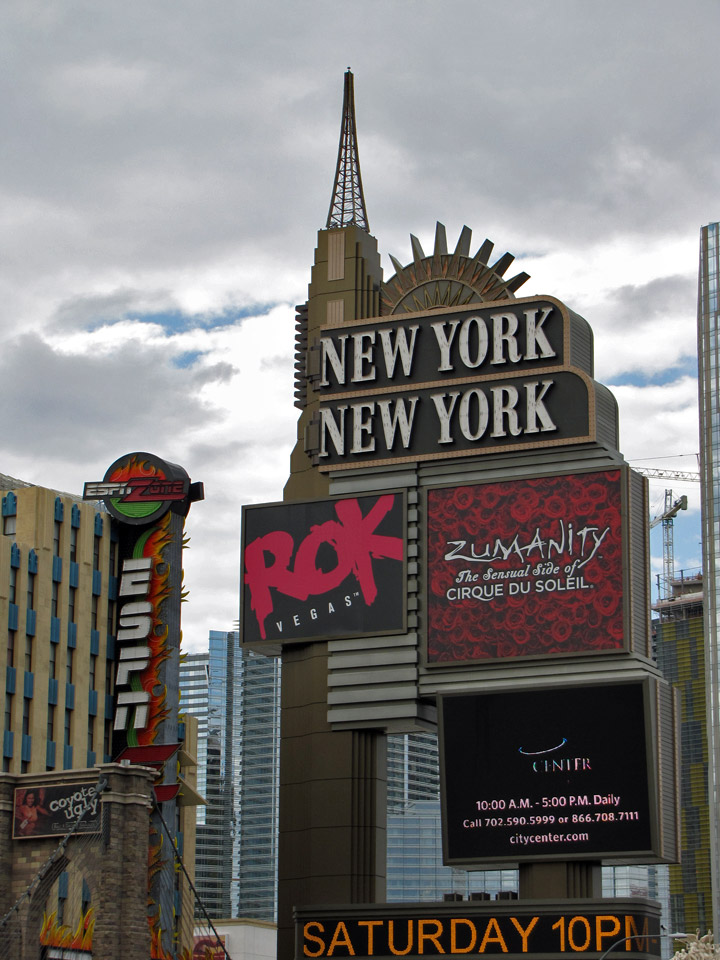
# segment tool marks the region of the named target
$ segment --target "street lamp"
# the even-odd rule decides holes
[[[649,934],[640,934],[623,937],[613,942],[600,956],[597,960],[603,960],[616,947],[628,941],[640,939],[645,940],[654,940],[664,938],[682,940],[687,939],[688,934],[681,932],[653,935]]]

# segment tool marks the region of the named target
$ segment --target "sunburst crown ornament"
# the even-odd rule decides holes
[[[426,256],[418,239],[411,234],[412,262],[404,267],[394,256],[390,258],[397,272],[381,286],[381,315],[398,314],[452,306],[514,298],[515,291],[530,277],[524,271],[509,279],[503,277],[515,258],[507,252],[493,264],[488,264],[495,244],[486,239],[475,255],[470,255],[472,231],[464,225],[454,252],[448,253],[445,226],[437,221],[433,256]]]

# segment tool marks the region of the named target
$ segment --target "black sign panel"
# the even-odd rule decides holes
[[[407,392],[387,394],[383,399],[372,396],[336,399],[322,404],[310,434],[312,460],[321,468],[367,465],[389,459],[423,460],[437,457],[462,456],[594,439],[594,424],[590,416],[593,382],[581,373],[559,370],[531,377],[448,384]]]
[[[380,495],[251,506],[243,509],[243,535],[242,624],[244,642],[295,642],[308,639],[399,632],[405,628],[405,599],[404,496],[398,492]]]
[[[314,391],[319,394],[358,392],[371,388],[378,391],[418,384],[509,373],[517,374],[535,369],[563,366],[565,362],[564,309],[558,301],[542,299],[529,301],[495,303],[492,307],[475,306],[466,310],[415,315],[325,329],[317,345],[319,371],[311,377]]]
[[[509,901],[492,903],[382,904],[327,908],[299,907],[296,911],[296,958],[300,958],[465,955],[501,955],[507,957],[583,955],[595,958],[617,942],[617,953],[659,957],[661,941],[658,904],[636,899],[622,899],[568,901],[561,910],[547,901]]]
[[[554,859],[594,859],[624,855],[653,859],[656,817],[650,797],[647,685],[635,682],[442,697],[441,759],[443,768],[444,841],[447,864]]]

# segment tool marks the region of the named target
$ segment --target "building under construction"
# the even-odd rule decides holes
[[[681,758],[680,762],[681,814],[681,863],[669,865],[670,883],[670,929],[707,932],[712,926],[710,851],[710,826],[708,794],[708,757],[704,644],[703,579],[699,571],[680,572],[669,579],[670,592],[652,606],[657,618],[653,621],[656,658],[663,675],[679,691],[681,703]]]

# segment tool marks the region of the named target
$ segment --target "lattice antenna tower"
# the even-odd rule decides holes
[[[344,89],[342,119],[337,164],[331,201],[327,222],[327,229],[356,225],[369,233],[369,229],[361,178],[358,151],[354,102],[354,79],[349,67],[344,76]]]

